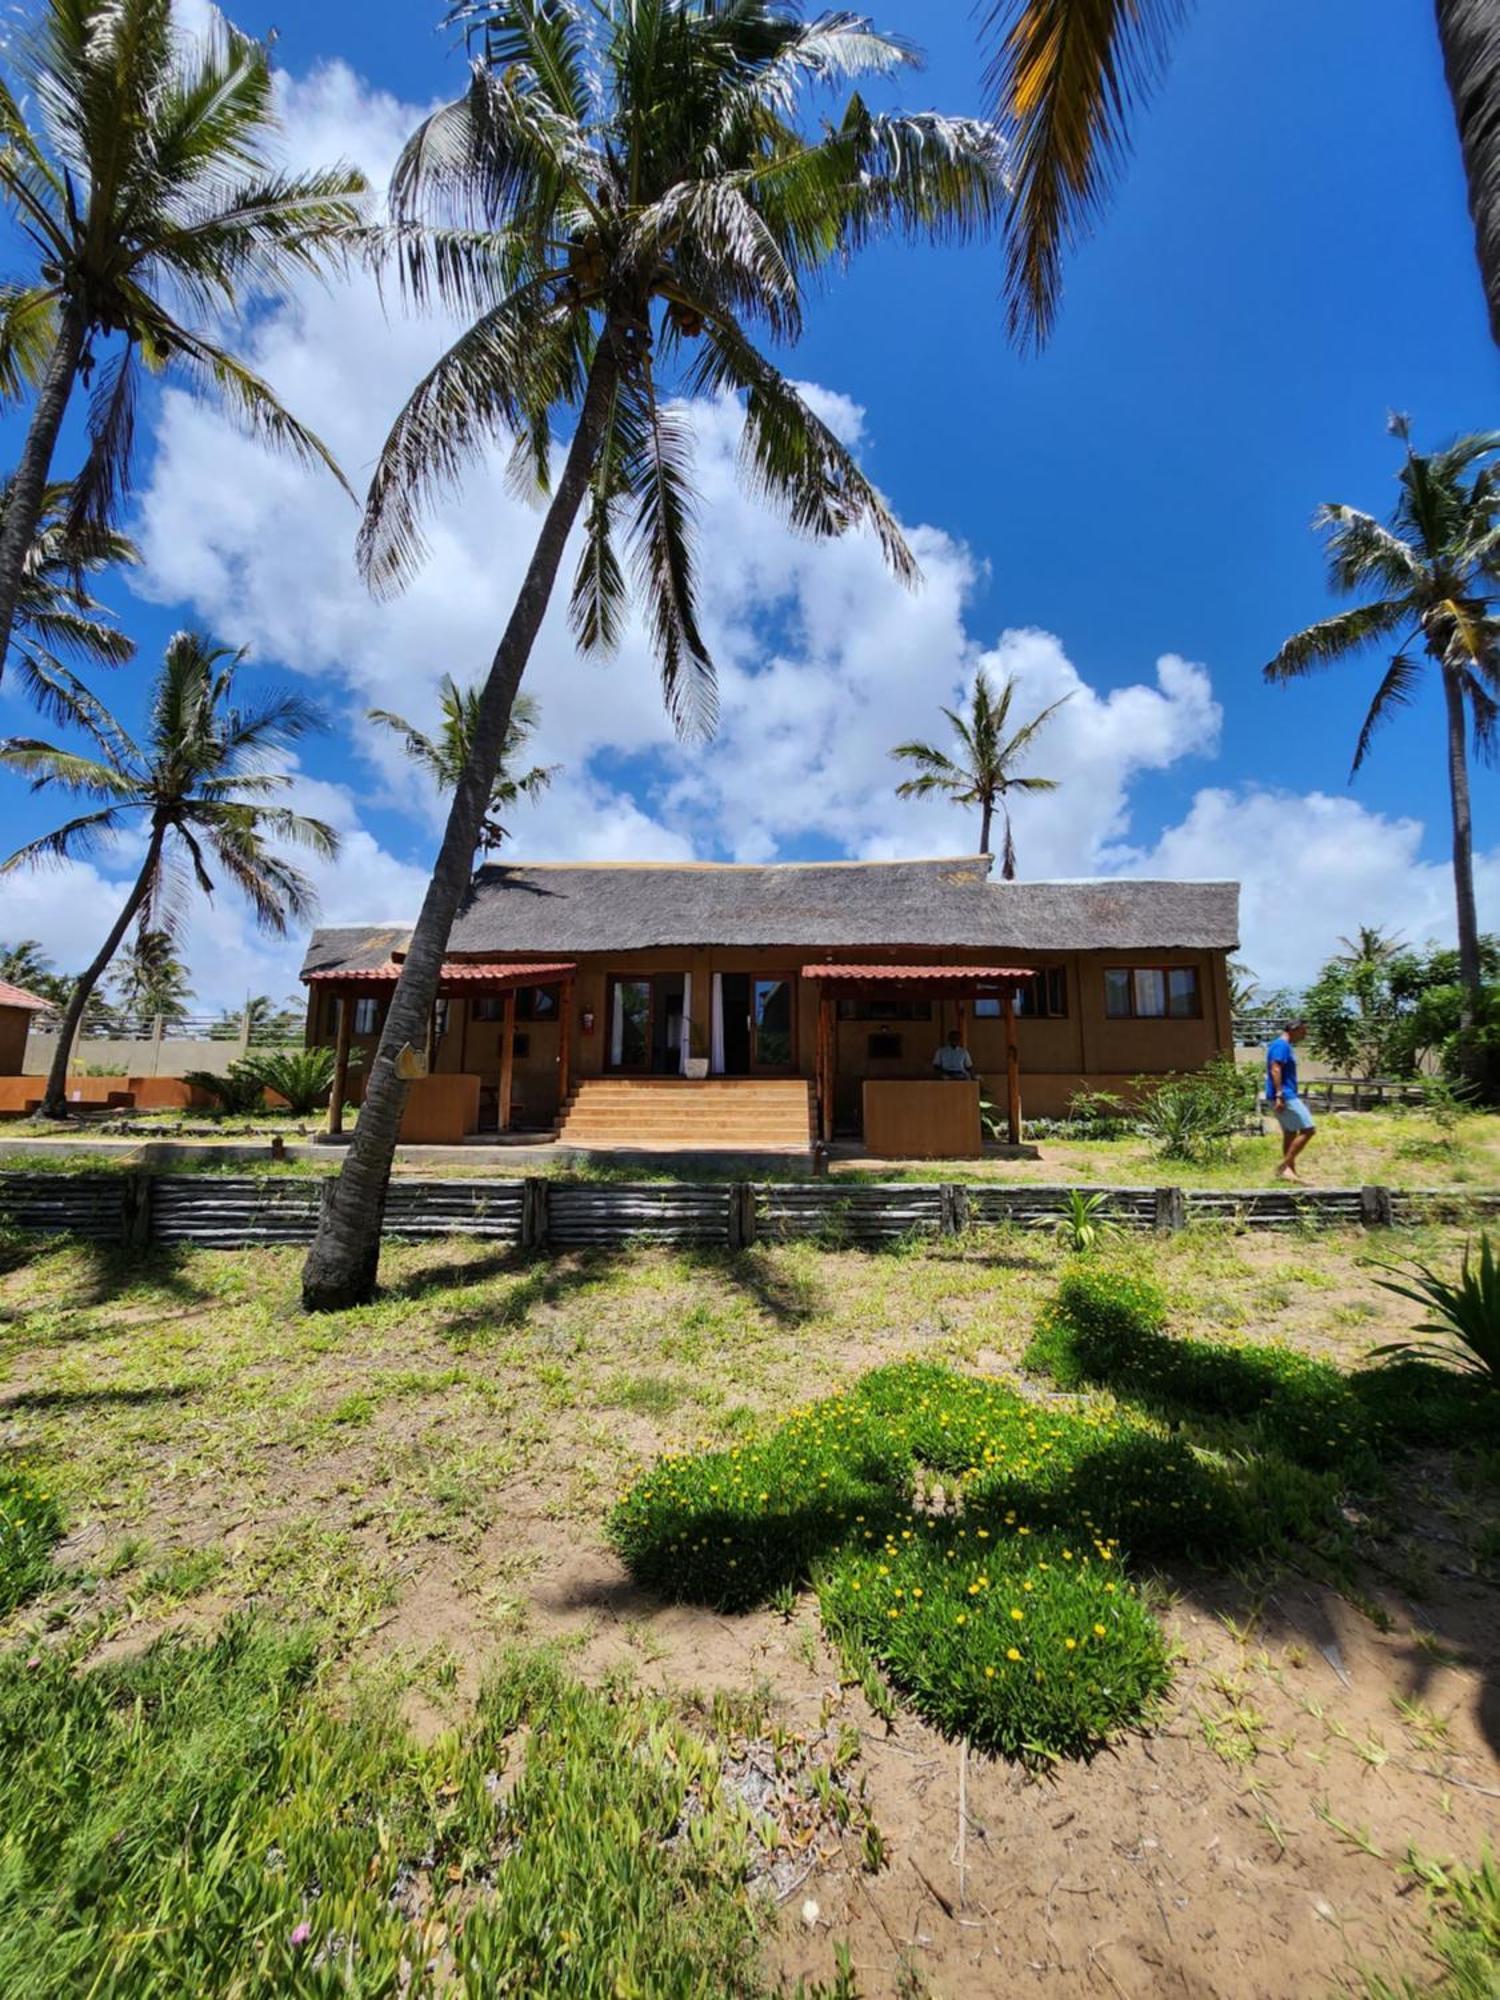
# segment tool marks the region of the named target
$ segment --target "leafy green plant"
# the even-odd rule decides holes
[[[1425,1975],[1419,1980],[1402,1978],[1395,1986],[1374,1975],[1364,1981],[1368,2000],[1493,2000],[1500,1987],[1500,1870],[1491,1849],[1485,1848],[1475,1869],[1432,1862],[1410,1852],[1406,1865],[1425,1891],[1432,1923],[1430,1947],[1443,1966],[1443,1975],[1435,1985]]]
[[[1377,1281],[1383,1289],[1425,1308],[1431,1316],[1418,1322],[1414,1332],[1446,1336],[1440,1340],[1394,1342],[1375,1350],[1372,1360],[1416,1360],[1435,1362],[1500,1388],[1500,1266],[1486,1231],[1480,1235],[1477,1262],[1471,1244],[1466,1244],[1457,1279],[1443,1278],[1429,1265],[1381,1266],[1394,1275]]]
[[[265,1085],[253,1058],[244,1058],[230,1064],[223,1075],[204,1071],[192,1071],[185,1074],[183,1081],[213,1097],[218,1111],[231,1115],[244,1115],[264,1108]]]
[[[0,1987],[7,1995],[231,1993],[255,2000],[343,1991],[430,1999],[440,1984],[432,1941],[441,1925],[452,1939],[457,1973],[441,1989],[469,1995],[546,1994],[554,2000],[606,2000],[626,1992],[675,2000],[760,1994],[752,1918],[741,1890],[747,1863],[743,1819],[721,1803],[712,1748],[682,1727],[662,1700],[579,1687],[547,1655],[508,1654],[487,1678],[467,1726],[419,1746],[400,1721],[399,1688],[389,1677],[358,1677],[334,1707],[319,1696],[315,1640],[237,1616],[210,1642],[171,1637],[127,1659],[80,1671],[76,1646],[0,1656],[0,1847],[6,1856]],[[527,1736],[546,1750],[514,1769]]]
[[[336,1052],[325,1045],[287,1049],[256,1051],[232,1067],[283,1098],[294,1114],[305,1115],[325,1105],[332,1090],[336,1067]],[[351,1064],[359,1060],[359,1051],[351,1051]]]
[[[1153,1142],[1160,1158],[1204,1163],[1227,1156],[1234,1138],[1242,1133],[1255,1108],[1255,1085],[1252,1077],[1228,1057],[1220,1057],[1198,1071],[1158,1080],[1138,1079],[1141,1100],[1137,1121],[1140,1131]]]
[[[1122,1233],[1119,1226],[1107,1214],[1109,1195],[1103,1191],[1089,1194],[1080,1189],[1068,1189],[1064,1213],[1050,1224],[1061,1245],[1071,1254],[1086,1255]]]
[[[0,1456],[0,1616],[6,1615],[35,1595],[45,1585],[51,1570],[51,1550],[63,1532],[60,1512],[55,1501],[33,1475],[20,1466]]]

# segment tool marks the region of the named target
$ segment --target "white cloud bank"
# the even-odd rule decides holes
[[[890,746],[908,737],[941,737],[940,704],[956,705],[977,664],[1019,680],[1018,714],[1068,695],[1030,767],[1062,782],[1058,793],[1019,802],[1015,816],[1022,871],[1030,877],[1114,872],[1242,879],[1245,955],[1268,984],[1305,979],[1340,932],[1374,921],[1416,938],[1452,935],[1448,871],[1419,859],[1422,826],[1373,814],[1350,798],[1279,795],[1256,786],[1201,789],[1178,825],[1143,829],[1132,789],[1143,776],[1217,756],[1221,717],[1207,669],[1168,652],[1126,686],[1094,686],[1050,633],[1016,628],[985,645],[965,617],[978,574],[974,556],[936,526],[909,530],[926,582],[912,594],[890,580],[869,537],[816,546],[791,534],[744,492],[736,476],[739,412],[727,401],[697,406],[704,623],[721,666],[722,730],[712,746],[688,750],[673,743],[641,629],[609,665],[579,659],[555,605],[527,676],[544,714],[537,754],[565,768],[543,802],[514,815],[518,857],[769,860],[808,847],[870,857],[968,850],[974,820],[937,801],[897,802]],[[479,468],[433,526],[431,561],[408,595],[390,606],[372,602],[353,570],[356,512],[330,479],[303,472],[236,436],[211,406],[174,391],[165,398],[139,524],[150,594],[313,683],[344,731],[349,773],[342,784],[308,782],[303,803],[342,827],[344,857],[316,871],[328,921],[391,917],[415,910],[440,810],[390,740],[361,719],[377,703],[427,720],[443,673],[470,680],[485,669],[531,548],[537,517],[504,489],[498,462]],[[252,358],[294,409],[314,422],[360,488],[396,410],[444,342],[444,329],[385,308],[366,279],[325,290],[313,286],[256,325]],[[292,157],[309,162],[352,157],[379,181],[418,114],[335,64],[305,79],[281,79]],[[290,986],[300,950],[255,939],[236,903],[194,916],[189,946],[201,996],[217,1001]],[[103,886],[85,870],[58,895],[56,878],[11,887],[3,934],[40,936],[65,964],[86,956]],[[384,850],[363,822],[371,805],[410,816],[412,859]],[[819,406],[848,438],[860,440],[862,412],[821,388]],[[1482,867],[1484,902],[1500,887],[1500,855]]]

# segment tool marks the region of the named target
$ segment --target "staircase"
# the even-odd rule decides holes
[[[594,1149],[726,1151],[730,1152],[807,1151],[815,1138],[813,1088],[805,1079],[708,1079],[697,1081],[668,1077],[582,1079],[561,1107],[557,1143]]]

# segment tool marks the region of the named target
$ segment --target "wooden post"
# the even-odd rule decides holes
[[[438,1000],[435,996],[428,1014],[425,1054],[428,1076],[435,1074],[436,1068],[436,1045],[437,1041],[436,1026]]]
[[[568,1096],[570,1084],[571,1044],[574,990],[573,978],[569,975],[562,982],[559,1006],[558,1109],[560,1116]]]
[[[1009,1145],[1018,1146],[1022,1138],[1022,1108],[1018,1044],[1016,1038],[1015,995],[1013,985],[1006,983],[1003,990],[1003,1008],[1006,1051],[1007,1107],[1007,1128]]]
[[[335,1069],[327,1116],[327,1131],[330,1136],[339,1136],[343,1129],[343,1112],[348,1080],[348,1069],[353,1006],[350,995],[340,994],[335,997],[337,1016]]]
[[[513,1082],[515,1032],[517,1005],[517,993],[513,986],[505,992],[503,1019],[499,1087],[498,1130],[503,1133],[510,1129],[511,1094]]]
[[[528,1178],[522,1182],[522,1202],[520,1248],[526,1251],[538,1251],[544,1248],[547,1240],[549,1215],[548,1210],[549,1184],[544,1178]]]
[[[820,1136],[825,1144],[832,1143],[835,1111],[835,1087],[837,1052],[837,1028],[836,1003],[825,987],[820,993],[819,1005],[818,1076],[817,1090],[819,1110]]]

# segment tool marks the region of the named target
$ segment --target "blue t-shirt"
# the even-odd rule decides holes
[[[1284,1036],[1278,1036],[1268,1045],[1266,1063],[1266,1099],[1273,1102],[1277,1093],[1272,1068],[1272,1064],[1280,1064],[1282,1072],[1282,1090],[1286,1097],[1295,1098],[1298,1094],[1298,1073],[1294,1045]]]

